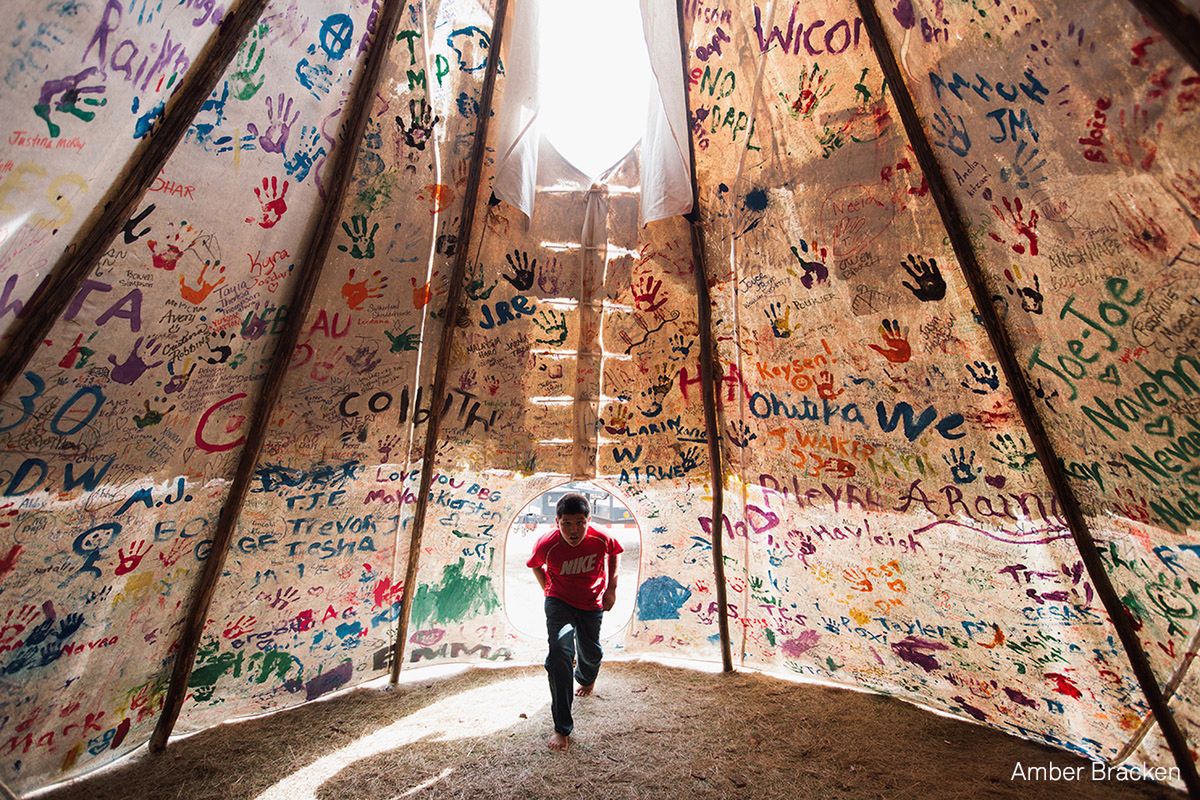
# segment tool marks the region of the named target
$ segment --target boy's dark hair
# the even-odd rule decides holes
[[[586,496],[580,493],[573,492],[564,495],[557,501],[556,508],[556,516],[561,517],[568,514],[581,514],[590,515],[590,505]]]

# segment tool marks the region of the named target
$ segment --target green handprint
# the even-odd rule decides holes
[[[384,332],[391,342],[390,352],[395,353],[407,351],[415,351],[419,348],[420,342],[420,337],[412,332],[414,326],[411,325],[399,334],[394,334],[389,331]]]
[[[465,289],[468,297],[474,301],[486,301],[490,296],[495,287],[498,285],[498,280],[493,282],[491,286],[484,288],[484,275],[482,264],[476,263],[470,266],[467,276],[469,280],[466,284]]]
[[[230,78],[230,85],[236,98],[243,101],[251,99],[259,90],[265,81],[265,75],[256,75],[263,62],[265,51],[260,45],[270,27],[265,23],[259,23],[252,30],[239,49],[234,65],[234,71]]]
[[[565,342],[567,335],[566,315],[552,310],[542,310],[534,320],[534,324],[550,338],[545,339],[539,338],[534,340],[538,343],[553,346],[559,346]]]
[[[89,122],[94,118],[96,113],[93,109],[107,104],[107,99],[91,97],[83,98],[83,94],[103,94],[107,88],[101,84],[85,86],[81,85],[87,79],[100,71],[95,67],[90,67],[80,72],[60,79],[47,81],[42,86],[38,102],[34,107],[35,114],[46,122],[50,137],[58,137],[61,131],[60,126],[51,120],[51,113],[58,112],[69,114],[85,122]],[[80,107],[81,103],[89,108]],[[60,94],[61,98],[55,100]]]
[[[368,227],[369,222],[365,214],[358,214],[351,217],[352,227],[343,221],[342,228],[350,238],[352,246],[348,247],[343,244],[338,244],[338,249],[343,252],[348,252],[354,259],[372,259],[375,255],[375,246],[374,237],[379,227],[379,223],[375,223],[368,233]]]

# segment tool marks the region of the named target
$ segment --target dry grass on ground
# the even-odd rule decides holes
[[[1151,784],[1096,784],[1086,778],[1072,782],[1010,782],[1014,765],[1086,765],[1081,759],[974,725],[933,715],[890,698],[785,682],[753,674],[718,675],[644,663],[606,663],[595,696],[575,702],[576,732],[570,754],[550,753],[543,744],[551,728],[545,672],[539,667],[470,671],[458,676],[407,683],[395,691],[368,689],[250,721],[217,727],[174,743],[158,758],[144,752],[123,766],[51,794],[52,800],[126,798],[262,800],[394,800],[398,798],[667,798],[810,798],[824,800],[1019,798],[1034,800],[1178,798],[1183,796]]]

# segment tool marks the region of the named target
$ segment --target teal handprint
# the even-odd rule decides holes
[[[375,255],[375,246],[374,237],[379,227],[378,222],[368,231],[368,220],[365,214],[352,215],[350,222],[352,226],[343,221],[342,228],[350,238],[351,246],[339,244],[338,249],[343,252],[348,252],[351,257],[358,259],[372,259]]]

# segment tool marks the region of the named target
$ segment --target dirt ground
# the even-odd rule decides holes
[[[576,700],[571,752],[552,753],[543,746],[551,728],[547,682],[541,667],[482,670],[402,684],[398,690],[365,689],[257,719],[217,727],[171,743],[163,756],[140,753],[123,765],[47,795],[55,800],[134,798],[252,800],[399,800],[403,798],[763,798],[831,800],[1013,798],[1035,800],[1180,798],[1184,796],[1150,783],[1093,783],[1085,760],[978,726],[937,716],[890,698],[780,681],[752,673],[713,674],[643,662],[605,663],[593,697]],[[1025,766],[1085,766],[1079,780],[1031,782],[1009,780],[1018,761]]]

